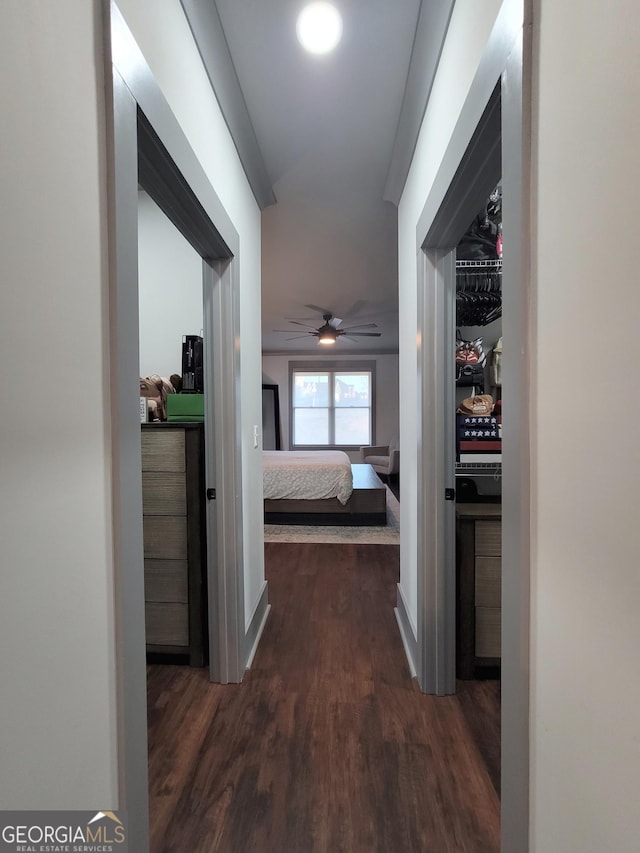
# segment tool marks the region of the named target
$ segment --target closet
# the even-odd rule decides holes
[[[456,395],[456,563],[457,587],[457,674],[460,679],[499,674],[501,621],[501,483],[502,397],[501,393],[502,323],[501,190],[498,185],[458,245],[456,265],[456,346],[455,359]]]

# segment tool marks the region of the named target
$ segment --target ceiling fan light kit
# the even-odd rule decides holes
[[[318,330],[318,344],[331,345],[336,343],[337,337],[336,329],[334,328],[327,322],[325,325]]]

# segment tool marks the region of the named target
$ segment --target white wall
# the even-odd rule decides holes
[[[445,44],[398,213],[399,235],[400,384],[401,472],[401,500],[403,508],[403,521],[401,533],[401,591],[411,619],[417,624],[417,536],[419,521],[417,517],[417,465],[409,449],[417,446],[418,437],[417,350],[417,268],[416,227],[477,67],[500,6],[500,0],[456,0]]]
[[[635,0],[616,0],[603,15],[599,5],[543,0],[536,4],[534,63],[534,278],[537,291],[534,376],[535,444],[533,448],[534,518],[532,558],[532,681],[531,685],[532,849],[537,853],[560,850],[567,853],[635,853],[640,847],[640,760],[639,707],[640,598],[638,484],[640,480],[640,452],[635,424],[640,423],[640,408],[634,380],[640,352],[636,328],[640,309],[637,247],[640,212],[640,164],[637,141],[640,124],[640,8]],[[601,342],[589,359],[576,357],[598,337]]]
[[[213,93],[179,0],[121,0],[118,4],[151,70],[214,188],[239,234],[240,254],[236,267],[239,276],[240,306],[241,412],[242,494],[244,522],[245,612],[247,622],[251,618],[264,584],[264,550],[263,543],[262,468],[260,451],[253,448],[253,424],[260,425],[262,416],[260,356],[261,352],[260,307],[260,213]]]
[[[0,85],[3,119],[0,147],[3,217],[0,239],[2,282],[0,289],[0,366],[3,390],[0,411],[0,676],[2,699],[0,735],[0,801],[3,809],[84,809],[117,807],[110,465],[104,107],[99,4],[78,0],[54,4],[34,0],[7,0],[0,5]]]
[[[398,364],[398,356],[389,354],[381,355],[361,356],[348,354],[339,356],[340,361],[375,361],[376,381],[376,399],[375,424],[376,444],[387,444],[388,440],[399,433],[399,416],[398,393],[399,387]],[[289,407],[290,403],[289,382],[289,361],[327,361],[327,356],[306,355],[279,355],[263,354],[262,361],[264,383],[278,384],[280,405],[282,450],[289,450]],[[359,461],[359,453],[356,451],[349,454],[353,462]]]
[[[139,275],[138,284],[140,317],[139,322],[140,376],[145,377],[155,373],[167,378],[173,373],[182,374],[182,336],[187,335],[203,335],[203,290],[202,259],[147,193],[140,191],[138,195],[138,261]]]

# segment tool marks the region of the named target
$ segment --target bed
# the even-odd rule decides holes
[[[263,472],[265,524],[331,525],[338,526],[366,526],[386,524],[386,489],[369,464],[351,464],[348,455],[341,451],[263,451]]]

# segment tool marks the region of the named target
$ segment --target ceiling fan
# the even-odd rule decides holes
[[[358,343],[357,337],[381,337],[381,332],[368,332],[359,330],[377,328],[375,323],[360,324],[346,328],[339,328],[343,321],[325,309],[309,305],[308,307],[321,312],[325,323],[317,328],[297,320],[287,319],[291,323],[306,328],[310,330],[287,339],[292,340],[304,338],[309,335],[318,338],[318,344],[329,345],[335,344],[340,336]],[[273,330],[279,333],[290,333],[295,330]]]

